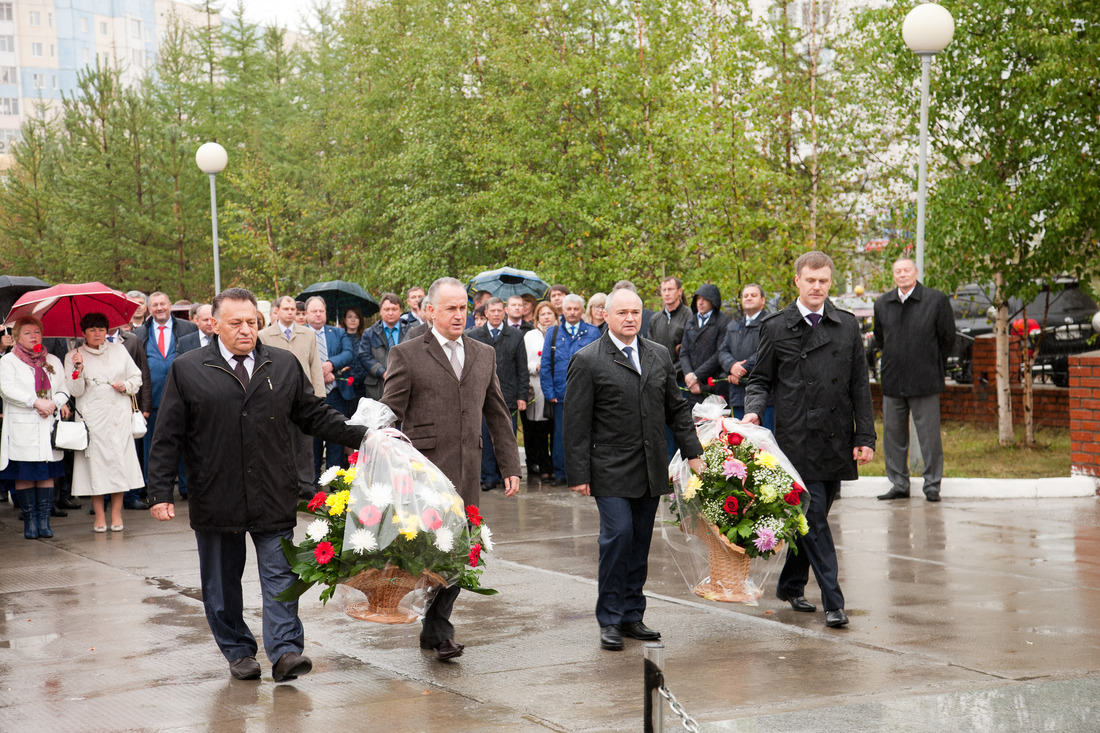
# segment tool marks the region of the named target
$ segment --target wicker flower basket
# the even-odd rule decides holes
[[[762,594],[762,590],[747,583],[751,559],[742,548],[729,542],[713,524],[699,521],[694,524],[693,533],[702,539],[707,548],[709,563],[709,577],[693,589],[696,595],[708,600],[733,603],[750,603],[756,601]]]
[[[383,569],[367,569],[341,583],[360,591],[367,596],[367,601],[348,604],[344,611],[347,615],[362,620],[390,624],[403,624],[410,623],[418,619],[418,615],[406,609],[400,608],[399,604],[406,595],[415,589],[446,585],[445,579],[437,574],[427,570],[415,578],[402,569],[392,566],[388,566]]]

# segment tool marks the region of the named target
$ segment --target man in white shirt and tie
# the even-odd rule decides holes
[[[730,320],[725,336],[719,347],[719,361],[728,378],[728,403],[732,410],[732,416],[739,419],[744,416],[744,406],[745,384],[756,363],[756,353],[760,338],[760,326],[763,316],[765,297],[762,287],[754,282],[743,286],[741,293],[741,316]],[[769,394],[768,406],[761,418],[762,426],[774,431],[774,408]]]
[[[198,327],[197,331],[182,337],[179,341],[178,347],[181,354],[197,348],[204,348],[210,343],[214,330],[214,320],[211,314],[211,306],[207,304],[196,304],[192,309],[192,322]]]

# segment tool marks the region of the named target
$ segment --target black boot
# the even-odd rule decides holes
[[[22,515],[24,523],[24,537],[27,539],[37,539],[39,535],[37,520],[37,514],[35,492],[35,488],[15,491],[14,495],[22,511]]]
[[[35,487],[36,496],[38,536],[41,538],[51,538],[54,536],[50,526],[50,517],[53,506],[53,487]]]

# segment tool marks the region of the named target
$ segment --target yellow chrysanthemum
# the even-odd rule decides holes
[[[347,482],[351,484],[355,479],[357,471],[357,466],[352,466],[344,472],[344,476]]]
[[[344,477],[347,473],[345,469],[341,468],[336,471],[336,476],[339,477]]]
[[[805,516],[800,514],[798,517],[798,530],[801,535],[807,534],[809,529],[808,522]]]
[[[448,509],[453,513],[461,516],[465,516],[465,508],[462,499],[456,494],[452,494],[452,504]]]
[[[411,540],[415,539],[418,533],[416,529],[410,530],[402,530],[400,534],[407,540]]]
[[[774,469],[778,467],[778,463],[775,457],[771,454],[761,450],[754,457],[757,463],[769,469]]]
[[[689,479],[683,491],[683,500],[691,500],[702,486],[702,482],[698,475],[693,474]]]
[[[413,470],[420,470],[424,468],[424,464],[417,461],[410,461],[410,465]]]
[[[419,519],[418,515],[412,513],[408,513],[397,511],[392,521],[399,526],[401,533],[407,536],[411,532],[414,538],[419,528]]]
[[[329,516],[338,516],[346,511],[350,495],[350,491],[346,490],[331,493],[326,499],[325,503],[329,508]]]

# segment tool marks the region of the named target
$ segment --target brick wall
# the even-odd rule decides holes
[[[1100,350],[1070,356],[1070,395],[1069,406],[1071,441],[1071,472],[1075,475],[1085,475],[1100,479]]]
[[[956,421],[982,425],[997,425],[997,396],[994,384],[957,385],[949,383],[945,392],[941,394],[941,418],[946,421]],[[1049,385],[1035,384],[1033,389],[1035,427],[1070,428],[1070,390]],[[1023,425],[1023,386],[1014,383],[1011,388],[1014,424]],[[871,382],[872,397],[876,414],[881,416],[881,387],[877,382]],[[1100,400],[1100,390],[1098,388],[1096,400]],[[1100,381],[1100,367],[1096,373]]]
[[[976,338],[973,345],[972,359],[974,380],[975,384],[982,383],[991,385],[995,383],[996,377],[996,340],[994,334],[987,334]],[[1020,383],[1022,341],[1018,338],[1010,338],[1009,357],[1009,379],[1015,384]]]

